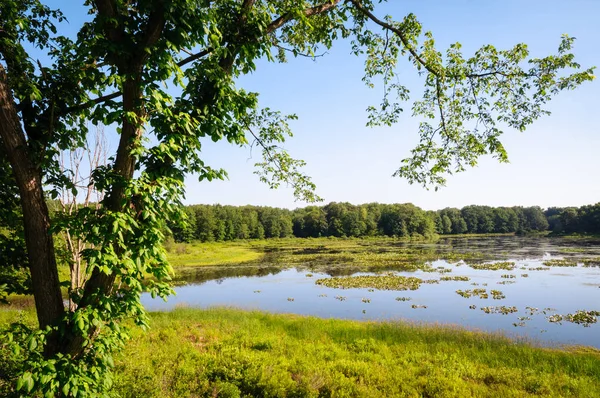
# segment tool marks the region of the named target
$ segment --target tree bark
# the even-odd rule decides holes
[[[12,93],[7,83],[7,73],[0,63],[0,132],[1,142],[8,157],[19,189],[24,222],[25,238],[32,281],[33,292],[39,324],[41,329],[51,325],[55,325],[64,313],[64,307],[60,287],[52,235],[49,230],[50,226],[50,218],[44,195],[40,169],[32,162],[28,148],[26,138],[17,113]],[[50,342],[46,352],[52,353],[56,351],[56,346]]]

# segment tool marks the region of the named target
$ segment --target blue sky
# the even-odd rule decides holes
[[[549,105],[552,115],[539,120],[524,133],[508,130],[503,139],[511,164],[500,164],[490,158],[483,158],[477,167],[450,177],[446,186],[435,193],[391,176],[418,140],[417,128],[419,120],[410,116],[410,105],[398,124],[390,128],[366,128],[366,107],[379,101],[382,88],[367,89],[362,82],[363,59],[350,55],[348,43],[338,42],[326,55],[313,61],[305,58],[292,59],[286,64],[259,62],[257,71],[239,80],[239,86],[260,93],[260,105],[299,115],[299,120],[292,124],[295,135],[284,145],[292,155],[308,162],[306,170],[312,177],[326,203],[331,201],[397,203],[411,202],[425,209],[435,209],[476,204],[499,206],[523,205],[560,206],[591,204],[600,201],[600,186],[597,175],[600,168],[600,131],[599,127],[600,84],[597,80],[571,92],[564,92]],[[556,51],[562,33],[577,37],[574,52],[582,66],[600,65],[600,30],[597,19],[600,14],[600,0],[572,0],[568,1],[518,0],[493,1],[475,0],[391,0],[375,8],[378,16],[389,14],[399,20],[410,12],[414,12],[426,30],[432,30],[440,51],[456,41],[463,43],[464,55],[469,55],[484,43],[505,49],[519,42],[527,43],[533,56],[544,56]],[[306,204],[294,201],[291,189],[270,190],[253,175],[253,164],[259,160],[257,151],[253,156],[247,148],[232,147],[226,143],[207,143],[203,152],[207,163],[227,170],[230,178],[226,181],[198,183],[193,176],[186,180],[187,192],[186,203],[216,203],[236,205],[251,204],[295,208]],[[402,82],[410,88],[414,99],[420,96],[421,80],[406,62],[401,68]],[[72,13],[71,21],[79,19]]]

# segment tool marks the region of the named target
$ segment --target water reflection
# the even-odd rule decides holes
[[[600,310],[600,269],[597,265],[600,254],[598,242],[521,237],[498,237],[482,239],[445,239],[435,244],[428,243],[410,244],[392,241],[370,247],[368,242],[343,250],[324,247],[290,248],[272,248],[264,263],[250,266],[191,268],[182,272],[177,282],[185,285],[176,288],[177,295],[164,302],[144,297],[142,302],[149,310],[167,310],[179,305],[205,307],[218,305],[339,318],[381,320],[400,319],[421,322],[436,322],[492,331],[502,331],[506,334],[539,340],[549,344],[584,344],[600,348],[600,324],[581,325],[564,321],[566,314],[574,314],[579,310]],[[315,284],[317,279],[355,275],[384,275],[390,272],[399,276],[410,276],[437,283],[423,283],[417,291],[397,291],[377,290],[377,286],[366,288],[337,289]],[[514,261],[514,268],[493,270],[473,265],[492,260]],[[578,267],[546,267],[543,262],[550,259],[568,259],[577,263]],[[486,289],[486,296],[456,294],[475,289]],[[421,256],[427,261],[414,261]],[[349,254],[354,249],[355,257]]]

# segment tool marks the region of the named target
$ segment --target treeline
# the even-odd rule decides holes
[[[548,208],[544,213],[548,221],[550,230],[555,233],[564,234],[600,234],[600,203],[593,205],[586,205],[578,208],[574,207],[561,208],[555,207]]]
[[[310,206],[293,210],[268,207],[246,206],[192,205],[185,208],[188,220],[185,227],[171,226],[175,241],[221,241],[225,240],[297,237],[358,237],[379,236],[402,237],[430,237],[434,235],[488,233],[530,233],[550,230],[556,233],[600,233],[600,204],[580,207],[550,208],[544,211],[539,207],[509,207],[467,206],[461,209],[451,208],[435,211],[425,211],[411,204],[382,204],[374,203],[359,205],[344,203],[331,203],[324,206]]]

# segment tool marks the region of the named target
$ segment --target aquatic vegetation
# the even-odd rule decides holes
[[[261,290],[255,290],[252,292],[257,293],[261,293]]]
[[[470,284],[473,286],[479,286],[479,283],[474,282]]]
[[[503,262],[498,262],[478,264],[474,264],[470,265],[472,269],[483,270],[512,270],[516,267],[514,262],[506,261],[501,261]]]
[[[564,248],[560,250],[560,251],[564,253],[582,253],[586,251],[586,249],[582,248]]]
[[[423,282],[420,278],[391,275],[382,276],[362,275],[360,276],[340,277],[326,278],[316,280],[316,284],[332,288],[350,289],[351,288],[372,288],[380,290],[417,290]]]
[[[335,300],[336,299],[340,301],[344,301],[348,298],[344,296],[335,296]]]
[[[288,296],[287,301],[292,302],[294,301],[294,298],[290,297],[289,298]]]
[[[411,308],[416,309],[425,309],[428,307],[425,305],[420,305],[415,304],[411,305]]]
[[[492,296],[492,298],[498,300],[503,299],[506,297],[503,293],[502,291],[496,290],[491,290],[490,293]]]
[[[311,273],[308,273],[304,276],[311,278],[309,277],[313,277],[313,274]]]
[[[440,277],[441,282],[442,281],[469,281],[470,279],[469,277],[465,276],[444,276]]]
[[[409,297],[396,297],[395,300],[398,301],[411,301],[411,298]]]
[[[440,280],[436,279],[429,279],[427,280],[423,280],[422,283],[427,284],[439,284]]]
[[[508,285],[508,284],[512,284],[516,283],[516,281],[510,280],[503,280],[505,281],[501,281],[497,282],[497,284]]]
[[[513,313],[518,312],[518,309],[514,306],[509,307],[507,306],[501,306],[497,307],[491,306],[489,307],[482,307],[481,310],[483,311],[487,314],[494,313],[498,313],[503,315],[507,315]]]
[[[452,269],[443,267],[438,267],[437,269],[436,267],[436,271],[443,274],[444,273],[451,273],[452,271]]]
[[[600,267],[600,257],[596,257],[594,258],[585,258],[581,260],[583,266],[586,267]]]
[[[372,288],[369,288],[368,290],[369,292],[373,292],[376,290]]]
[[[475,305],[471,305],[470,304],[469,309],[475,309],[478,307]]]
[[[539,311],[539,309],[535,307],[526,306],[525,308],[529,313],[530,316],[532,316],[538,313]]]
[[[363,298],[360,300],[364,303],[370,303],[371,301],[371,299],[367,298]]]
[[[475,296],[479,297],[481,299],[486,299],[489,297],[486,289],[469,289],[467,290],[457,290],[456,293],[465,298],[469,298]]]
[[[318,297],[327,297],[327,294],[319,294]]]
[[[550,267],[576,267],[577,263],[574,261],[569,260],[565,259],[550,259],[552,260],[547,260],[543,262],[544,265]]]
[[[593,311],[579,310],[572,314],[567,314],[564,318],[568,321],[572,323],[581,324],[585,327],[589,327],[591,323],[592,324],[597,323],[598,319],[598,316],[600,316],[600,311]]]
[[[554,314],[552,315],[547,317],[548,321],[552,323],[559,323],[559,324],[563,321],[564,317],[562,315],[558,314]]]
[[[509,279],[513,279],[516,278],[516,275],[512,274],[505,274],[501,275],[501,278]]]
[[[547,271],[551,269],[552,268],[542,267],[533,267],[528,269],[530,270],[528,271]]]
[[[521,277],[525,278],[529,277],[529,274],[521,274]]]
[[[524,327],[526,324],[526,322],[521,321],[517,323],[513,323],[513,326],[516,327]]]

